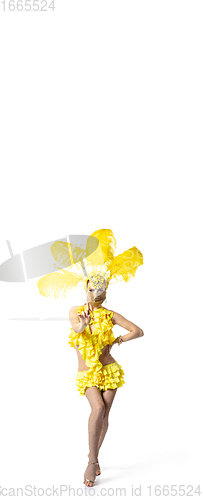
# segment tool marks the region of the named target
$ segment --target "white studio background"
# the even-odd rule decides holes
[[[55,10],[27,11],[10,10],[6,0],[5,9],[0,5],[0,105],[1,223],[0,264],[9,258],[8,240],[14,254],[43,243],[73,234],[90,234],[100,228],[112,228],[117,241],[117,254],[135,245],[143,252],[144,262],[130,282],[109,286],[106,307],[115,310],[142,328],[145,336],[112,349],[112,354],[124,369],[126,383],[117,393],[109,416],[109,429],[100,452],[101,475],[95,482],[95,495],[103,488],[126,487],[126,495],[131,496],[132,487],[142,486],[142,498],[149,496],[148,485],[192,485],[194,489],[200,484],[202,467],[202,258],[202,96],[203,80],[202,57],[203,37],[202,26],[203,2],[173,1],[78,1],[55,0]],[[83,489],[83,474],[87,465],[89,402],[76,391],[77,356],[68,343],[69,330],[68,311],[71,306],[83,303],[84,295],[82,289],[58,301],[40,296],[36,284],[39,278],[23,283],[1,283],[0,370],[1,426],[0,477],[1,488],[24,487],[28,484],[43,488],[62,485]],[[113,334],[126,333],[117,326]]]

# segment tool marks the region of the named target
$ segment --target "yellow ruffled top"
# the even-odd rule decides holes
[[[88,376],[92,373],[95,381],[100,379],[101,370],[103,366],[99,359],[102,352],[102,348],[107,345],[111,344],[115,339],[112,329],[113,328],[113,324],[111,320],[113,316],[113,312],[105,308],[101,307],[92,312],[90,309],[91,320],[83,332],[77,333],[71,328],[70,334],[68,338],[70,339],[68,342],[71,347],[75,347],[74,344],[77,345],[87,366],[89,367]],[[77,309],[77,313],[81,314],[81,312],[87,309],[87,305],[83,305]],[[91,333],[90,326],[92,323],[94,327],[93,333]]]

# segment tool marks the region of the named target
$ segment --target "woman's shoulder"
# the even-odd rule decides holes
[[[79,311],[81,310],[85,307],[80,305],[76,306],[72,306],[69,310],[69,316],[75,316],[78,310]]]
[[[77,306],[72,306],[70,309],[70,311],[80,309],[78,308],[82,308],[85,306],[83,305],[79,305]]]

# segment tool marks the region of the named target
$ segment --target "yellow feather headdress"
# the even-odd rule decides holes
[[[63,265],[63,269],[57,266],[58,271],[46,275],[39,279],[37,283],[40,294],[54,298],[65,297],[67,292],[79,285],[83,285],[85,291],[88,280],[97,287],[104,285],[108,289],[109,282],[114,283],[123,280],[127,282],[134,276],[138,267],[143,264],[143,255],[135,246],[123,252],[122,254],[115,256],[116,246],[116,240],[113,231],[109,229],[101,229],[94,232],[87,240],[85,250],[82,244],[57,241],[51,246],[51,252],[54,258],[57,263]]]

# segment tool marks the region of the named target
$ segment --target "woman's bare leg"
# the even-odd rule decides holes
[[[103,420],[103,425],[101,431],[101,432],[98,443],[97,455],[98,457],[99,450],[102,444],[108,428],[108,418],[109,414],[114,398],[116,394],[117,388],[115,389],[109,389],[103,392],[103,398],[105,405],[105,414]]]
[[[92,411],[90,415],[88,423],[89,445],[89,460],[92,462],[97,462],[97,455],[98,445],[99,439],[103,425],[103,421],[105,413],[105,403],[102,397],[101,391],[96,387],[91,387],[86,389],[85,394],[90,404]],[[89,464],[86,470],[84,476],[84,480],[86,477],[91,481],[88,484],[86,480],[84,481],[87,486],[92,486],[95,476],[96,468],[97,466],[93,464]]]
[[[98,460],[98,456],[99,450],[104,440],[108,427],[108,420],[109,414],[114,398],[116,394],[117,388],[115,389],[109,389],[103,392],[102,396],[105,404],[105,414],[103,420],[103,424],[101,430],[101,432],[99,438],[97,450],[97,462]],[[100,472],[100,468],[98,464],[96,468],[96,472],[99,476]]]

